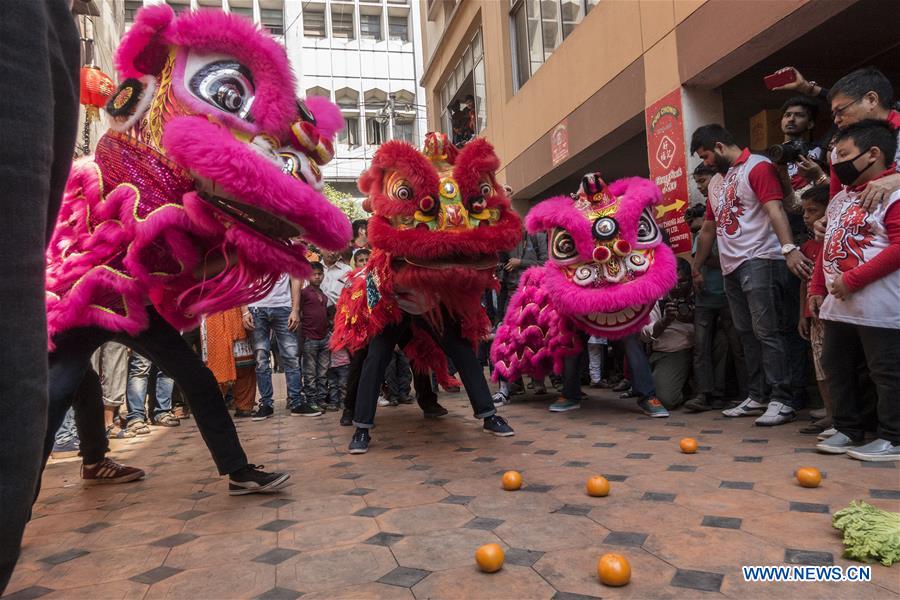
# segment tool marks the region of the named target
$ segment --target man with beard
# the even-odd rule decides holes
[[[737,145],[729,132],[722,125],[712,124],[698,128],[693,134],[690,149],[708,165],[715,166],[723,175],[710,185],[705,219],[693,265],[694,284],[702,288],[703,280],[700,268],[708,259],[713,240],[717,240],[726,293],[736,328],[742,339],[749,379],[749,397],[735,407],[722,412],[727,417],[759,416],[756,425],[769,426],[790,422],[796,419],[791,383],[787,342],[789,323],[784,306],[789,289],[790,272],[806,281],[812,272],[812,266],[795,245],[782,203],[784,195],[774,166],[770,160]],[[766,384],[772,387],[767,399]]]

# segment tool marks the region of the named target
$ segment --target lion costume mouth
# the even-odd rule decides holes
[[[291,245],[291,239],[302,236],[304,232],[301,227],[285,219],[254,206],[220,196],[200,192],[199,197],[232,220],[239,223],[273,241],[287,245]]]
[[[479,270],[493,270],[498,264],[498,255],[483,255],[479,257],[473,257],[458,255],[449,255],[451,256],[429,259],[410,257],[402,257],[401,260],[410,265],[421,268],[435,270],[440,270],[457,268],[461,268]]]
[[[589,330],[599,330],[603,333],[607,333],[624,330],[631,327],[636,323],[642,321],[649,314],[653,307],[653,303],[631,305],[614,312],[593,312],[575,316],[575,319],[581,323]]]

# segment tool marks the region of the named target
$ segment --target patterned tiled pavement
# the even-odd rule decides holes
[[[797,434],[798,424],[769,429],[754,427],[751,419],[727,420],[715,413],[650,420],[607,392],[593,392],[581,410],[562,415],[547,412],[548,397],[519,400],[502,411],[516,429],[517,437],[501,439],[483,434],[461,395],[441,397],[452,414],[438,421],[424,421],[415,405],[380,409],[372,447],[366,456],[345,453],[351,429],[339,427],[335,413],[316,419],[288,417],[283,410],[266,422],[239,421],[238,429],[251,460],[292,474],[293,485],[279,495],[228,497],[226,481],[217,476],[192,419],[176,428],[113,444],[113,458],[148,469],[146,481],[99,488],[80,487],[77,459],[50,463],[25,541],[22,558],[7,592],[10,598],[378,598],[500,598],[677,597],[880,598],[900,596],[900,570],[874,565],[871,583],[747,583],[741,578],[740,565],[859,564],[842,558],[839,533],[830,527],[830,514],[858,497],[887,510],[900,511],[900,470],[892,463],[873,464],[811,453],[813,438]],[[632,582],[624,588],[603,587],[596,579],[596,559],[608,550],[627,555],[633,570]],[[473,562],[476,547],[494,541],[507,548],[504,568],[491,576],[478,572]],[[826,477],[820,489],[799,488],[791,474],[800,466],[818,466]],[[594,473],[609,478],[613,489],[607,498],[587,497],[583,484]],[[525,485],[519,492],[502,491],[499,474],[510,469],[522,472]],[[677,442],[686,435],[698,439],[701,451],[693,455],[680,454]]]

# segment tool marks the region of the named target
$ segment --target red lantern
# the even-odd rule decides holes
[[[80,103],[85,106],[95,119],[98,115],[98,109],[103,106],[116,89],[113,80],[96,66],[83,66],[80,71]]]
[[[112,79],[97,67],[92,65],[82,67],[80,71],[80,103],[85,106],[85,120],[82,134],[83,138],[81,148],[82,153],[86,155],[90,153],[90,123],[99,119],[99,110],[115,92],[116,87]]]

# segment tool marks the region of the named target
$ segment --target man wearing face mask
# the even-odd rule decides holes
[[[775,167],[767,157],[750,154],[749,150],[738,146],[729,132],[722,125],[712,124],[698,128],[692,136],[691,149],[708,165],[717,167],[723,177],[714,179],[709,188],[707,211],[693,265],[694,284],[702,289],[703,279],[700,268],[708,260],[713,240],[717,240],[726,294],[736,329],[741,337],[748,374],[749,397],[736,407],[722,411],[728,417],[759,416],[755,424],[763,426],[778,425],[796,420],[787,343],[790,327],[784,306],[789,300],[791,272],[802,279],[809,279],[813,265],[795,246],[783,204],[783,193]],[[772,388],[767,398],[767,387]]]

